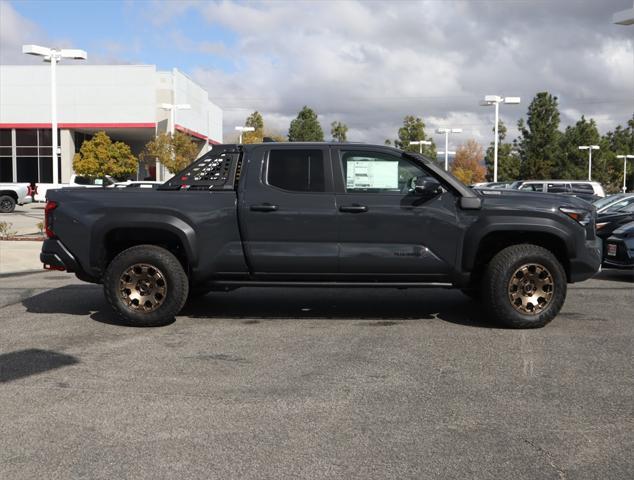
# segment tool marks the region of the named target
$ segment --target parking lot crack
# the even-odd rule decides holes
[[[537,452],[542,455],[546,459],[548,464],[557,472],[560,480],[566,480],[567,478],[566,472],[558,466],[553,457],[548,451],[536,444],[530,440],[523,438],[522,440],[533,448]]]

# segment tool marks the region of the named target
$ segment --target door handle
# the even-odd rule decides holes
[[[251,211],[262,212],[270,212],[277,211],[279,206],[266,203],[265,204],[255,205],[251,205],[250,208]]]
[[[354,213],[361,213],[366,212],[368,211],[368,207],[363,205],[351,205],[347,206],[340,206],[339,209],[341,212]]]

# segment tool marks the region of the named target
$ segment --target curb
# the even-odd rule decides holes
[[[9,237],[4,237],[0,238],[0,241],[44,241],[46,237],[42,236],[33,237],[11,236],[7,236]]]
[[[0,273],[0,279],[4,278],[8,278],[26,275],[37,273],[44,273],[49,271],[42,268],[40,271],[40,269],[36,270],[27,270],[14,272]]]

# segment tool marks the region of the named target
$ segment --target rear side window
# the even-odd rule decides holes
[[[570,192],[569,184],[551,183],[549,183],[547,189],[548,193],[565,193]]]
[[[594,191],[592,185],[584,183],[572,183],[572,192],[574,193],[585,194],[594,194]]]
[[[520,190],[525,190],[537,192],[542,192],[543,190],[543,184],[539,183],[533,183],[529,184],[523,184],[520,188]]]
[[[322,150],[314,149],[281,149],[279,150],[270,150],[267,169],[267,183],[272,186],[288,191],[305,192],[325,192],[324,160]]]

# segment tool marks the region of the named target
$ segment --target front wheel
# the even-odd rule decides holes
[[[116,256],[107,267],[103,282],[105,295],[112,308],[129,324],[135,326],[158,326],[166,324],[173,320],[187,300],[189,284],[187,276],[180,262],[171,252],[153,245],[139,245],[125,250]]]
[[[499,252],[489,263],[483,279],[483,300],[492,318],[503,325],[514,328],[539,328],[550,322],[560,311],[565,301],[567,289],[567,278],[563,267],[554,255],[547,249],[535,245],[523,244],[508,247]]]
[[[14,198],[8,195],[0,195],[0,213],[11,213],[15,210],[16,202]]]

